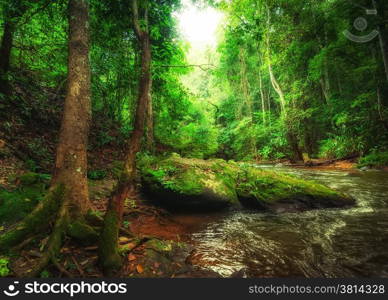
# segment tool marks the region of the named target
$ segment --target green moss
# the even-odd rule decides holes
[[[18,178],[22,186],[28,186],[40,184],[46,184],[50,181],[51,177],[50,175],[46,174],[42,174],[31,172],[29,172],[22,175]]]
[[[330,207],[335,207],[347,204],[352,204],[352,200],[348,197],[327,187],[317,183],[278,173],[250,167],[246,165],[239,165],[233,162],[229,163],[219,159],[211,160],[190,159],[173,156],[166,159],[148,160],[150,163],[142,165],[141,173],[146,192],[151,191],[151,197],[162,199],[166,205],[173,204],[175,208],[180,205],[194,208],[198,205],[205,204],[209,206],[216,203],[224,203],[235,204],[239,200],[245,204],[247,199],[256,201],[259,206],[264,208],[277,202],[286,202],[296,206],[300,204],[301,208]],[[222,205],[216,207],[222,209]]]
[[[16,245],[22,241],[26,236],[32,233],[36,233],[40,231],[48,225],[50,221],[54,219],[63,200],[63,197],[65,193],[65,189],[63,185],[58,185],[47,193],[43,200],[39,202],[38,206],[21,222],[17,226],[11,230],[5,233],[0,236],[0,252],[8,251],[10,247]]]
[[[212,160],[206,161],[198,159],[187,159],[174,155],[166,159],[156,160],[149,160],[149,164],[142,164],[141,173],[144,186],[153,193],[165,194],[160,197],[169,198],[177,198],[173,201],[178,202],[180,197],[182,205],[196,205],[201,206],[201,204],[220,206],[226,206],[234,203],[238,203],[238,201],[235,189],[237,175],[236,171],[225,162],[221,160]]]
[[[98,239],[98,234],[95,230],[94,228],[82,221],[78,220],[69,224],[68,231],[69,236],[73,237],[75,239],[80,243],[84,245],[88,245],[96,243]]]
[[[105,274],[110,275],[116,270],[120,268],[122,264],[122,259],[120,255],[117,242],[118,242],[118,230],[119,218],[116,213],[112,210],[108,210],[105,216],[104,221],[104,225],[100,236],[98,252],[99,256],[99,263],[104,271]]]
[[[330,207],[331,201],[347,202],[351,203],[350,198],[338,192],[318,183],[297,178],[279,173],[272,172],[246,167],[241,170],[237,186],[236,187],[237,193],[240,198],[246,199],[250,198],[255,200],[264,204],[272,204],[281,201],[290,201],[295,200],[312,201],[310,204],[306,203],[306,205],[314,206],[313,200],[320,201],[325,200]]]
[[[168,241],[161,240],[157,239],[152,239],[148,241],[145,243],[146,248],[152,249],[158,252],[169,252],[173,250],[173,246],[172,242]]]
[[[10,271],[8,266],[9,262],[9,259],[4,257],[0,257],[0,277],[5,277],[9,275]]]
[[[24,187],[20,187],[12,191],[0,190],[0,219],[2,223],[13,223],[18,221],[27,216],[44,197],[44,189],[40,186],[28,186]]]

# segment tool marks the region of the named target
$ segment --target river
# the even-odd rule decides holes
[[[246,277],[388,277],[388,172],[370,170],[365,172],[354,170],[348,171],[284,168],[263,165],[259,167],[296,175],[306,179],[315,180],[337,190],[350,194],[357,200],[357,205],[349,209],[326,209],[295,213],[273,214],[243,210],[205,215],[179,215],[175,217],[177,221],[185,223],[188,230],[186,238],[194,244],[196,249],[191,258],[194,263],[210,269],[226,277],[238,271]]]

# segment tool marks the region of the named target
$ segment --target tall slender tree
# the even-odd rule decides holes
[[[152,81],[151,76],[151,47],[148,16],[149,12],[149,5],[148,1],[142,1],[140,6],[138,0],[132,0],[133,28],[137,38],[141,54],[141,65],[139,81],[139,87],[134,124],[134,128],[129,139],[124,168],[123,169],[117,186],[110,198],[107,211],[104,220],[104,227],[100,236],[99,249],[99,261],[103,268],[105,273],[110,274],[121,266],[121,258],[118,252],[118,234],[121,223],[125,201],[128,197],[131,191],[135,189],[136,181],[136,156],[141,148],[141,142],[144,135],[144,131],[146,119],[147,107],[150,102]]]

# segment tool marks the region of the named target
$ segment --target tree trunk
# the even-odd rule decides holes
[[[252,97],[250,92],[250,88],[249,81],[247,75],[246,55],[245,51],[247,51],[242,47],[240,47],[239,57],[240,61],[240,74],[241,78],[240,82],[242,93],[244,97],[244,103],[246,107],[246,115],[250,120],[250,125],[252,129],[254,125],[253,104]],[[252,135],[250,139],[251,150],[253,153],[255,157],[257,152],[255,137]]]
[[[148,12],[146,7],[144,10],[144,19],[140,21],[138,13],[138,0],[132,0],[133,25],[141,50],[141,68],[136,112],[134,125],[134,129],[130,137],[124,166],[117,187],[113,192],[109,200],[108,208],[104,220],[104,227],[100,237],[99,248],[99,262],[103,269],[105,274],[110,275],[116,270],[120,268],[122,263],[118,250],[118,234],[121,223],[125,201],[128,197],[131,191],[135,190],[136,182],[136,156],[141,148],[141,141],[143,137],[146,119],[147,107],[150,101],[151,95],[151,47],[148,29]],[[141,23],[145,24],[145,29],[141,29]]]
[[[147,149],[150,153],[154,153],[154,124],[153,105],[152,96],[150,96],[147,107],[147,112],[146,116],[147,116],[146,126],[147,130],[146,135],[146,143]]]
[[[267,9],[267,30],[268,30],[266,39],[267,53],[267,59],[268,69],[272,86],[278,95],[279,97],[282,115],[286,116],[285,99],[285,97],[281,87],[276,78],[273,71],[271,60],[270,36],[270,14],[268,6]]]
[[[89,25],[88,0],[69,0],[69,45],[68,68],[68,82],[67,93],[57,149],[55,167],[50,188],[45,197],[30,215],[13,229],[0,236],[0,251],[19,243],[29,235],[39,233],[50,225],[50,222],[55,221],[53,229],[45,248],[45,252],[36,267],[28,272],[26,276],[37,276],[49,261],[56,262],[56,255],[60,249],[63,235],[67,233],[84,243],[91,237],[95,241],[97,235],[93,228],[85,224],[84,217],[91,206],[89,201],[87,179],[87,147],[90,118],[90,79],[89,56]]]
[[[87,173],[87,150],[89,127],[91,117],[90,92],[89,38],[88,25],[88,0],[69,0],[69,46],[68,65],[67,94],[64,105],[64,110],[57,149],[55,167],[53,179],[53,184],[62,183],[69,187],[66,195],[70,200],[71,213],[85,215],[91,206],[89,200],[88,194]]]
[[[4,30],[0,48],[0,92],[6,94],[8,93],[8,85],[7,74],[9,70],[10,64],[11,51],[12,47],[14,31],[15,27],[11,20],[6,20],[4,26]]]
[[[266,117],[265,100],[263,88],[262,77],[260,69],[258,74],[259,78],[259,85],[261,101],[262,110],[262,114],[263,126],[266,127]]]
[[[280,86],[273,72],[272,66],[270,60],[270,58],[268,58],[268,68],[271,81],[273,87],[277,94],[278,94],[280,102],[281,112],[284,115],[286,115],[285,101],[285,97],[283,91]],[[269,47],[268,50],[269,52]]]

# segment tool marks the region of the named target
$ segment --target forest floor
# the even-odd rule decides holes
[[[136,238],[129,236],[124,233],[120,236],[120,244],[123,249],[131,249],[126,252],[124,265],[118,277],[219,277],[219,274],[195,266],[195,262],[191,261],[191,255],[195,250],[195,246],[187,237],[190,224],[187,220],[179,221],[168,212],[149,204],[140,193],[132,195],[130,201],[126,206],[123,224]],[[19,154],[23,152],[24,146],[19,144],[23,142],[30,147],[32,151],[41,149],[37,142],[38,134],[27,138],[17,137],[17,144],[9,145],[6,141],[0,140],[0,190],[13,191],[21,184],[17,180],[18,176],[28,172],[40,162],[45,161],[49,163],[48,158],[53,156],[54,145],[50,144],[49,151],[34,151],[35,157],[33,166],[12,150],[19,147]],[[44,277],[102,277],[97,262],[97,245],[85,246],[76,244],[69,240],[65,240],[57,265],[49,268],[40,275]],[[89,180],[90,198],[94,207],[102,216],[105,211],[108,197],[116,182],[113,175],[114,164],[122,159],[122,153],[113,150],[117,145],[104,146],[97,151],[90,153],[89,161],[91,171],[104,171],[104,179],[96,180]],[[47,241],[47,231],[23,243],[18,249],[14,249],[16,254],[11,260],[12,276],[20,276],[33,267],[42,255],[42,251]],[[324,170],[357,170],[357,158],[347,160],[339,160],[331,162],[323,159],[312,160],[314,165],[282,163],[283,166]],[[36,172],[50,173],[50,170],[43,165],[38,167]],[[0,233],[13,225],[7,224],[0,224]]]
[[[189,259],[194,247],[189,240],[184,238],[188,230],[185,224],[175,221],[170,213],[147,203],[146,199],[139,193],[131,195],[130,202],[126,204],[123,221],[123,225],[132,235],[122,232],[119,239],[121,249],[125,252],[123,268],[117,276],[122,277],[220,277],[217,273],[201,268],[192,265]],[[103,276],[98,267],[97,245],[83,245],[77,244],[70,240],[66,239],[60,253],[57,265],[49,267],[42,273],[40,277],[86,277],[90,278]],[[34,267],[42,256],[44,246],[47,242],[48,232],[43,232],[27,240],[11,251],[13,255],[10,260],[10,265],[12,272],[10,276],[20,277]],[[17,189],[24,189],[21,184],[16,178],[22,174],[28,172],[23,165],[22,161],[9,154],[6,158],[0,158],[0,188],[11,193]],[[93,208],[103,216],[105,212],[108,198],[117,180],[108,178],[101,180],[89,180],[89,193]],[[9,222],[0,227],[0,234],[13,226],[14,222]],[[0,198],[0,205],[4,202]]]

